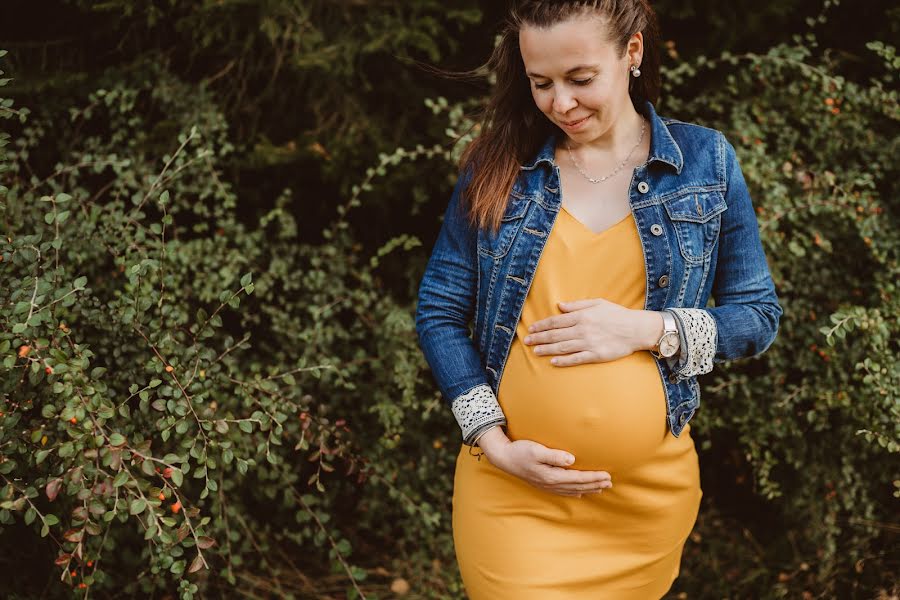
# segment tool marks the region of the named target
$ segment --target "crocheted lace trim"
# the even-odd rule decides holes
[[[472,389],[454,399],[451,404],[451,409],[462,431],[463,444],[473,445],[474,441],[485,431],[495,425],[506,425],[506,418],[491,387],[483,384]]]
[[[674,313],[679,320],[681,335],[681,357],[678,362],[678,367],[677,371],[680,376],[686,378],[704,374],[712,371],[717,342],[717,327],[714,319],[707,310],[690,308],[671,308],[666,309]]]

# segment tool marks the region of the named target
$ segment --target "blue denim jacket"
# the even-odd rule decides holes
[[[703,329],[679,319],[682,347],[678,360],[656,359],[666,396],[668,426],[676,438],[699,407],[700,393],[696,377],[712,368],[712,363],[758,355],[772,345],[782,313],[760,240],[755,212],[733,147],[718,130],[658,116],[649,101],[642,112],[651,125],[651,143],[648,161],[634,169],[629,189],[629,202],[643,248],[647,276],[645,309],[656,311],[682,308],[693,309],[675,314],[702,316],[711,327]],[[559,168],[554,161],[556,138],[552,135],[532,160],[523,165],[511,191],[498,233],[470,227],[459,197],[469,178],[462,175],[455,186],[437,239],[419,287],[416,322],[419,343],[444,398],[450,405],[476,388],[497,393],[515,331],[544,246],[561,206]],[[710,360],[699,362],[689,356],[702,354],[705,342]],[[464,430],[464,443],[472,440]]]

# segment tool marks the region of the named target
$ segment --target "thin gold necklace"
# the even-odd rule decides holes
[[[591,177],[584,171],[575,158],[571,150],[568,138],[566,141],[566,148],[572,162],[581,175],[589,181],[595,184],[603,182],[617,174],[627,163],[635,151],[642,143],[646,127],[646,120],[642,118],[642,126],[640,136],[638,141],[625,158],[616,168],[613,172],[606,176],[596,179]]]

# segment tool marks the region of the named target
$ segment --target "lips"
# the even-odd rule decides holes
[[[568,131],[572,132],[579,131],[588,125],[585,123],[594,115],[589,115],[584,118],[572,121],[564,122],[566,121],[560,121],[561,127]]]
[[[564,125],[571,127],[579,124],[583,121],[590,117],[590,115],[578,120],[569,122],[563,122]]]

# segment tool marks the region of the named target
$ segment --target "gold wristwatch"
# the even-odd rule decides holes
[[[657,358],[669,358],[673,356],[678,352],[680,345],[680,339],[674,315],[668,311],[662,311],[664,330],[660,338],[654,347],[650,350],[651,354]]]

